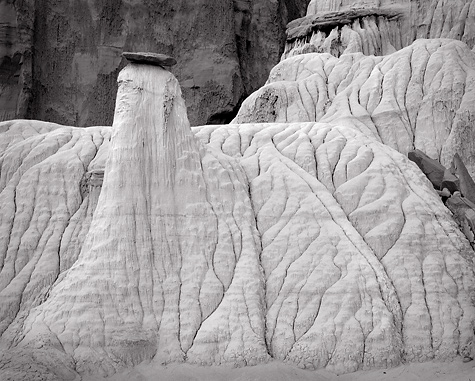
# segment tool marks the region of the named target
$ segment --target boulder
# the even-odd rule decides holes
[[[409,152],[408,157],[411,161],[415,162],[421,170],[427,177],[431,182],[435,189],[440,190],[444,189],[443,182],[445,176],[447,172],[446,168],[436,160],[432,159],[421,151],[416,149]]]
[[[460,191],[460,179],[455,175],[454,175],[450,169],[445,169],[444,174],[441,185],[441,189],[446,189],[452,194],[457,191]]]
[[[469,200],[473,203],[475,203],[475,183],[470,175],[470,174],[465,166],[463,160],[457,152],[454,156],[451,169],[457,176],[460,182],[460,189],[462,196]]]
[[[458,191],[458,194],[455,194],[446,201],[446,205],[453,214],[455,219],[458,223],[461,229],[473,247],[475,246],[475,204],[468,199],[461,196]]]

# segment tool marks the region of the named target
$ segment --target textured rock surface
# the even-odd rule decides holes
[[[247,98],[235,119],[235,123],[318,121],[345,124],[374,137],[385,144],[405,154],[416,147],[449,168],[455,152],[459,153],[471,174],[475,175],[475,159],[473,155],[475,138],[473,103],[475,99],[475,54],[464,43],[447,39],[426,40],[418,40],[410,46],[385,57],[365,56],[360,53],[344,55],[339,59],[329,54],[304,54],[288,58],[280,63],[271,71],[267,84]]]
[[[448,208],[453,214],[461,229],[473,247],[475,246],[475,204],[465,197],[456,194],[446,200],[446,204]]]
[[[311,0],[308,7],[307,16],[291,23],[287,31],[288,41],[284,57],[311,51],[326,52],[339,55],[345,52],[361,52],[365,54],[384,55],[409,45],[417,39],[426,38],[449,38],[463,41],[472,49],[475,45],[475,1],[471,0],[355,0]]]
[[[405,156],[414,147],[449,167],[456,151],[453,173],[475,171],[473,139],[474,53],[461,41],[437,39],[421,41],[384,57],[356,54],[304,54],[289,57],[274,68],[266,85],[247,99],[233,124],[190,128],[178,81],[170,72],[158,66],[130,64],[120,74],[113,127],[67,127],[51,123],[22,120],[0,123],[0,378],[10,380],[63,380],[92,379],[121,373],[130,379],[141,374],[127,369],[179,364],[239,367],[266,363],[287,364],[308,370],[323,369],[338,373],[424,361],[473,356],[475,316],[474,217],[471,202],[456,195],[450,197],[452,214],[419,168]],[[233,12],[239,52],[248,30],[250,11],[261,3],[235,2]],[[179,62],[177,67],[195,69],[214,54],[214,50]],[[178,15],[199,12],[178,2]],[[339,11],[336,2],[322,2],[325,11]],[[141,15],[143,4],[128,8]],[[298,9],[297,2],[286,1],[288,9]],[[186,44],[204,46],[201,37]],[[469,194],[474,183],[460,183]],[[196,82],[184,80],[185,90]],[[384,1],[371,5],[380,8],[388,4]],[[97,14],[94,20],[110,20]],[[227,9],[223,2],[212,6]],[[397,22],[412,20],[404,15]],[[221,69],[212,72],[218,79]]]
[[[285,26],[288,21],[304,16],[308,0],[225,0],[217,2],[213,0],[185,1],[109,0],[100,2],[77,0],[71,2],[50,0],[39,2],[20,0],[1,0],[0,5],[0,120],[26,117],[70,125],[112,125],[117,74],[126,63],[121,57],[122,51],[140,51],[159,52],[172,55],[180,62],[173,70],[182,85],[192,125],[210,122],[229,121],[240,101],[264,83],[271,68],[279,61],[285,38]]]
[[[158,67],[130,64],[121,74],[114,127],[80,128],[21,121],[0,124],[4,144],[1,160],[1,307],[0,374],[17,379],[73,379],[77,373],[107,375],[142,362],[250,365],[276,359],[307,369],[325,368],[337,372],[397,365],[403,361],[445,360],[470,352],[473,336],[475,285],[472,249],[423,173],[403,155],[352,128],[314,122],[207,126],[190,130],[177,82],[170,73]],[[105,167],[103,183],[91,181]]]
[[[314,15],[321,12],[334,11],[347,11],[353,8],[378,8],[395,7],[405,9],[406,13],[404,24],[409,26],[409,29],[401,28],[400,32],[405,42],[405,46],[410,44],[417,38],[461,38],[470,45],[473,45],[473,32],[474,22],[473,15],[475,4],[473,0],[378,0],[343,0],[339,1],[329,0],[311,0],[308,6],[307,15]]]
[[[421,170],[427,177],[434,187],[434,189],[442,191],[445,187],[450,192],[447,197],[456,191],[460,191],[460,180],[436,160],[432,159],[421,151],[417,149],[408,153],[408,158],[412,161],[416,163]]]
[[[392,6],[384,8],[352,8],[346,11],[328,12],[321,12],[293,21],[287,25],[287,42],[282,59],[294,55],[313,52],[329,53],[337,57],[346,53],[362,52],[366,55],[386,55],[402,48],[403,44],[401,40],[400,21],[404,16],[405,8]]]
[[[34,17],[32,17],[33,11],[33,4],[29,1],[12,1],[2,0],[0,3],[0,121],[23,117],[27,115],[33,83],[32,76],[32,63],[33,29]]]
[[[473,203],[475,203],[475,183],[464,164],[463,161],[457,152],[454,156],[451,169],[456,175],[459,179],[460,183],[460,190],[462,195]]]

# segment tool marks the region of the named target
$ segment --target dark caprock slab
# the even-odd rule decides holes
[[[167,67],[173,66],[178,62],[173,57],[163,54],[158,53],[142,52],[123,52],[121,55],[131,62],[139,64],[147,64],[156,66]]]
[[[404,8],[392,5],[393,6],[379,7],[353,7],[349,10],[339,11],[320,12],[297,19],[294,20],[287,24],[286,36],[288,42],[310,35],[312,32],[321,28],[333,28],[337,26],[341,26],[351,24],[355,19],[362,18],[369,16],[374,16],[378,17],[382,16],[388,19],[398,19],[404,15]]]

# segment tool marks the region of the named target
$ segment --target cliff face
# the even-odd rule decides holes
[[[84,0],[64,1],[1,0],[0,8],[0,120],[28,117],[71,125],[110,125],[112,121],[117,76],[124,63],[120,55],[122,51],[149,51],[170,54],[177,58],[180,64],[173,69],[182,86],[192,125],[229,121],[240,101],[263,83],[273,65],[277,63],[283,48],[285,25],[291,19],[304,16],[308,0],[284,0],[273,2],[258,0],[190,1],[134,1],[130,0],[97,2]]]
[[[34,7],[31,1],[13,1],[2,0],[0,3],[0,120],[5,120],[12,119],[19,116],[25,116],[29,113],[27,109],[31,100],[31,93],[33,85],[32,78],[32,59],[34,12]]]

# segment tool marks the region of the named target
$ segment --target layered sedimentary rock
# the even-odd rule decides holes
[[[365,56],[361,53],[347,54],[339,58],[326,54],[304,54],[291,57],[279,63],[271,72],[267,84],[247,98],[235,119],[235,123],[318,121],[350,126],[405,154],[416,147],[448,168],[451,164],[454,154],[458,152],[472,175],[475,174],[473,114],[473,103],[475,99],[475,54],[462,42],[446,39],[418,40],[410,46],[385,57]]]
[[[194,364],[246,366],[278,359],[309,370],[323,368],[338,372],[394,366],[404,361],[448,360],[460,355],[470,356],[475,318],[474,251],[424,175],[406,156],[389,147],[370,125],[362,129],[364,119],[343,124],[314,122],[233,124],[225,126],[206,126],[190,129],[181,92],[174,76],[160,67],[131,64],[121,72],[113,127],[75,128],[30,121],[0,123],[0,206],[0,311],[1,315],[0,375],[14,379],[74,379],[79,374],[108,375],[146,360],[158,364],[185,362]],[[313,74],[294,64],[297,73]],[[326,54],[320,58],[330,63],[333,58]]]
[[[400,30],[400,19],[404,17],[405,8],[392,6],[383,8],[353,8],[345,11],[321,12],[294,21],[288,24],[287,35],[287,41],[282,59],[295,55],[312,52],[329,53],[337,57],[346,53],[361,52],[366,55],[387,55],[403,47]]]
[[[390,0],[346,0],[342,1],[318,0],[311,0],[308,6],[306,17],[293,21],[288,25],[287,34],[287,42],[283,58],[304,52],[327,52],[337,56],[346,53],[359,51],[367,55],[385,55],[401,48],[408,46],[417,39],[426,38],[449,38],[463,41],[472,49],[475,44],[475,2],[471,0],[438,0],[430,1],[400,0],[396,1]]]
[[[218,2],[213,0],[187,1],[109,1],[93,2],[84,0],[66,1],[5,1],[0,1],[0,121],[17,118],[33,118],[75,126],[96,125],[112,125],[117,74],[126,63],[121,58],[122,51],[140,51],[163,52],[175,56],[180,63],[174,70],[182,85],[192,124],[228,122],[242,99],[263,84],[270,70],[278,61],[283,49],[285,26],[288,21],[304,16],[308,0],[282,0],[273,2],[258,0],[226,0]]]

